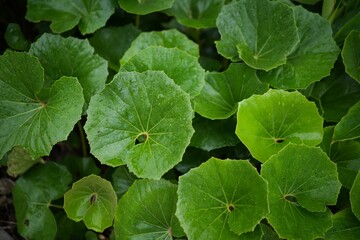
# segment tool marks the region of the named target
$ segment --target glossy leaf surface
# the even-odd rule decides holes
[[[357,103],[350,108],[348,112],[340,121],[335,127],[334,132],[334,140],[336,141],[340,141],[359,138],[360,136],[360,101],[357,102]]]
[[[175,0],[118,0],[120,7],[126,11],[130,13],[136,14],[143,15],[154,12],[163,10],[171,7],[174,1]]]
[[[267,85],[260,82],[256,75],[255,70],[243,64],[231,64],[228,69],[221,73],[215,72],[207,72],[206,74],[204,87],[201,92],[194,100],[196,112],[205,117],[211,119],[227,119],[237,111],[238,103],[254,94],[260,94],[265,93],[268,89]]]
[[[221,35],[221,40],[216,43],[217,50],[221,55],[234,61],[242,60],[248,65],[254,68],[268,71],[286,63],[287,56],[292,52],[299,40],[293,10],[288,6],[277,1],[259,0],[245,0],[234,2],[224,6],[217,20],[217,26]]]
[[[63,77],[53,83],[48,94],[38,95],[43,88],[44,78],[44,73],[39,61],[26,53],[7,51],[0,58],[0,127],[1,131],[0,136],[0,159],[9,150],[14,146],[19,145],[27,149],[33,159],[49,154],[53,145],[60,141],[65,140],[73,128],[74,124],[80,119],[82,108],[84,101],[81,86],[75,78]]]
[[[240,102],[238,108],[236,133],[245,146],[247,146],[255,159],[264,162],[283,148],[290,143],[303,144],[311,146],[315,146],[322,141],[323,127],[323,120],[320,116],[314,103],[309,102],[305,97],[298,92],[287,92],[280,90],[270,90],[263,95],[254,95]]]
[[[350,191],[350,199],[351,207],[352,211],[356,217],[360,220],[360,173],[359,171],[353,183],[352,187]]]
[[[119,200],[114,225],[115,237],[118,239],[156,239],[171,240],[175,236],[180,237],[184,235],[178,220],[175,216],[177,197],[177,186],[165,180],[153,180],[144,179],[140,180],[136,180],[125,195]]]
[[[357,239],[360,234],[360,221],[355,217],[351,211],[352,210],[348,208],[343,210],[342,210],[333,215],[332,219],[333,221],[333,226],[326,234],[324,239],[327,240],[342,240]]]
[[[117,75],[111,83],[100,93],[92,98],[88,112],[88,120],[85,126],[85,130],[90,143],[91,151],[103,164],[117,166],[127,163],[130,170],[135,173],[138,177],[159,178],[167,171],[176,165],[180,161],[193,133],[191,122],[193,114],[189,96],[176,85],[163,73],[159,71],[149,71],[144,73],[130,72],[123,72]]]
[[[135,71],[141,73],[150,70],[162,71],[193,98],[194,97],[199,94],[205,83],[205,73],[204,71],[198,62],[197,58],[183,51],[176,48],[167,48],[159,46],[154,46],[144,49],[133,57],[121,67],[120,72],[128,72]]]
[[[320,148],[309,147],[304,145],[298,145],[290,144],[277,154],[271,157],[267,162],[262,165],[261,174],[269,183],[269,196],[268,194],[270,212],[267,218],[269,222],[281,238],[290,239],[314,239],[323,236],[328,229],[332,226],[331,219],[331,212],[327,209],[326,204],[335,205],[339,193],[341,185],[338,179],[336,166]]]
[[[352,31],[347,37],[345,40],[343,49],[342,50],[342,56],[345,67],[345,70],[349,75],[360,83],[360,57],[359,59],[360,51],[359,43],[360,41],[360,32],[358,31]]]
[[[178,217],[183,228],[189,239],[242,239],[238,235],[246,232],[253,231],[262,218],[263,219],[268,212],[267,191],[267,183],[257,172],[255,168],[247,161],[243,160],[221,160],[212,158],[197,168],[192,169],[186,174],[180,177],[178,193],[179,200],[177,204],[176,216]],[[258,187],[253,188],[254,184]]]
[[[96,175],[90,175],[83,178],[74,183],[69,191],[64,194],[64,210],[69,218],[77,222],[83,220],[87,228],[99,232],[101,232],[112,225],[117,201],[117,197],[115,191],[114,191],[110,182]]]

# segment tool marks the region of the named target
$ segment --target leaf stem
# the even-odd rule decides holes
[[[81,141],[82,149],[82,153],[83,157],[87,157],[87,149],[85,135],[83,127],[81,123],[81,121],[80,119],[77,123],[77,124],[79,131]]]
[[[63,209],[63,206],[59,205],[57,205],[49,203],[48,206],[51,207],[61,209]]]

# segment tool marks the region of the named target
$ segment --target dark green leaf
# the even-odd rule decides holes
[[[68,156],[70,157],[66,157],[59,163],[65,165],[67,168],[72,174],[76,180],[89,175],[92,174],[96,174],[94,175],[100,174],[100,169],[97,167],[94,159],[90,157],[80,157]]]
[[[8,155],[8,159],[7,164],[8,168],[7,169],[7,174],[8,174],[13,177],[17,177],[17,176],[22,174],[25,172],[34,165],[39,162],[43,162],[43,159],[41,158],[35,160],[31,158],[31,157],[26,149],[16,146],[11,151]]]
[[[360,101],[357,102],[357,103],[350,108],[348,112],[340,121],[335,127],[334,134],[334,141],[340,141],[359,138],[360,136]]]
[[[336,213],[332,218],[333,222],[333,226],[326,234],[324,239],[327,240],[344,240],[357,239],[360,235],[360,221],[355,217],[351,211],[352,210],[348,208],[343,210]]]
[[[350,191],[350,197],[351,207],[352,211],[356,217],[360,220],[360,171],[359,171],[353,183],[352,187]]]
[[[334,32],[334,37],[336,41],[338,44],[342,44],[351,31],[356,30],[356,31],[360,31],[360,14],[359,9],[353,8],[352,10],[350,7],[349,11],[350,10],[346,15],[334,22],[333,26]]]
[[[137,178],[135,175],[130,172],[129,171],[126,166],[120,166],[118,167],[117,167],[112,175],[112,184],[116,193],[119,199],[123,194],[124,194]]]
[[[4,37],[8,46],[15,50],[23,51],[27,51],[29,49],[30,45],[30,43],[24,37],[19,25],[15,23],[11,23],[9,24],[8,24]]]
[[[327,126],[329,127],[325,127],[324,130],[323,139],[319,146],[330,158],[331,145],[333,142],[333,140],[334,126]]]
[[[360,83],[360,48],[359,44],[360,40],[360,32],[358,31],[352,31],[347,37],[345,40],[343,49],[342,50],[342,56],[345,67],[345,70],[349,75]]]
[[[143,15],[150,13],[159,11],[170,8],[175,0],[118,0],[119,3],[121,8],[130,13],[136,14]]]

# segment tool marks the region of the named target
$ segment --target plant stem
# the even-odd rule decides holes
[[[136,20],[135,24],[136,28],[138,28],[139,30],[140,26],[140,15],[137,14],[136,16]]]
[[[63,209],[63,206],[59,205],[51,204],[52,203],[48,204],[49,207],[58,208],[59,209]]]
[[[81,123],[81,121],[80,119],[77,123],[77,124],[79,131],[81,142],[82,147],[82,151],[83,157],[87,157],[87,149],[85,135],[83,127]]]

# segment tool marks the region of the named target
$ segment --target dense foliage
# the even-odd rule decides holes
[[[188,239],[192,240],[247,239],[357,239],[360,233],[360,2],[355,0],[62,0],[17,0],[0,7],[4,37],[0,46],[0,164],[1,168],[0,191],[0,239]]]

